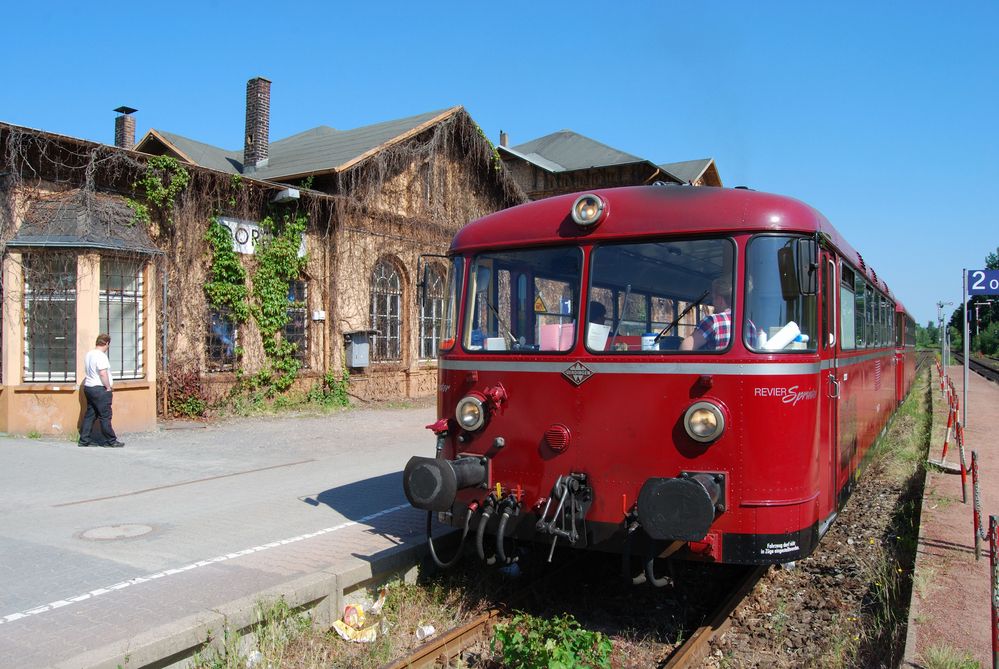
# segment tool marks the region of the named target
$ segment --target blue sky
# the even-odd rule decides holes
[[[14,3],[4,9],[6,59],[0,97],[0,120],[112,144],[114,107],[135,106],[138,135],[154,126],[226,148],[242,149],[245,81],[258,74],[272,80],[271,140],[319,125],[350,128],[462,104],[495,143],[504,129],[514,145],[565,128],[659,163],[713,156],[724,183],[795,196],[818,208],[864,256],[921,323],[936,317],[936,300],[960,301],[961,268],[983,268],[985,254],[999,246],[999,225],[992,205],[999,176],[999,3],[860,2],[816,3],[786,2],[570,2],[312,3],[186,2],[166,3]]]

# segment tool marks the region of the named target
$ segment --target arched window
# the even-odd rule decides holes
[[[401,361],[401,325],[402,317],[401,312],[402,295],[400,274],[390,260],[383,258],[377,262],[372,272],[370,287],[371,291],[370,314],[371,327],[380,333],[372,337],[371,357],[372,361]]]
[[[445,272],[438,265],[428,265],[428,269],[425,275],[425,284],[422,291],[422,302],[420,306],[420,359],[434,359],[438,357],[438,351],[440,346],[445,298]]]

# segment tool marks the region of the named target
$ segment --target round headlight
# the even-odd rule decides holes
[[[592,194],[585,194],[578,197],[573,204],[571,214],[573,221],[578,225],[584,227],[589,227],[594,225],[600,220],[605,208],[605,203],[599,196]]]
[[[485,412],[482,400],[474,396],[467,396],[458,402],[456,409],[456,419],[461,428],[467,431],[475,431],[479,429],[484,425],[485,419]]]
[[[695,403],[688,408],[684,417],[684,426],[687,433],[694,440],[703,443],[711,442],[720,437],[725,427],[725,420],[724,415],[720,408],[712,402],[702,401]]]

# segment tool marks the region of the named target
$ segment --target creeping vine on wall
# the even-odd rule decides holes
[[[169,228],[173,228],[173,210],[176,199],[186,188],[190,180],[190,173],[175,159],[168,156],[153,156],[148,159],[144,173],[133,185],[133,189],[145,193],[145,203],[126,197],[126,202],[135,214],[135,222],[146,224],[151,222],[150,206],[161,215]]]
[[[261,229],[265,232],[258,244],[256,255],[257,265],[252,277],[254,301],[251,310],[261,335],[263,347],[269,363],[269,368],[264,368],[258,376],[260,381],[269,380],[276,391],[283,392],[291,386],[301,365],[295,354],[295,345],[278,336],[289,320],[288,309],[294,305],[288,299],[291,282],[300,278],[306,266],[306,258],[298,256],[308,219],[303,215],[285,214],[278,218],[269,216],[261,221]]]
[[[205,285],[205,291],[209,304],[220,311],[227,311],[231,319],[239,324],[245,322],[250,314],[248,299],[249,293],[246,283],[247,273],[233,248],[231,231],[219,222],[218,217],[212,217],[205,238],[211,249],[210,279]]]

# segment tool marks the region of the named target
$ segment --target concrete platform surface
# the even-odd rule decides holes
[[[0,667],[135,667],[182,652],[220,629],[223,621],[239,626],[263,593],[289,595],[294,606],[311,605],[321,617],[334,615],[338,594],[378,573],[402,566],[423,549],[425,515],[408,507],[401,488],[401,469],[411,454],[433,454],[434,438],[422,427],[434,420],[434,409],[427,406],[410,409],[357,409],[327,416],[289,416],[241,419],[213,425],[168,424],[155,433],[125,434],[123,449],[80,448],[70,441],[0,437]]]
[[[928,668],[931,657],[942,652],[958,659],[970,657],[984,667],[992,666],[990,591],[990,556],[988,540],[981,543],[981,559],[976,561],[973,522],[973,492],[970,472],[967,484],[967,503],[963,502],[961,476],[931,469],[926,476],[904,661],[902,667]],[[968,387],[968,424],[965,431],[967,467],[971,466],[972,449],[977,451],[979,463],[981,514],[986,533],[990,516],[999,514],[999,386],[971,372]],[[930,458],[940,459],[947,417],[945,401],[940,392],[936,368],[931,370],[934,396],[934,428],[931,439]],[[950,366],[947,371],[959,394],[963,399],[963,372],[961,366]],[[946,462],[952,465],[960,463],[956,442],[952,434]]]

